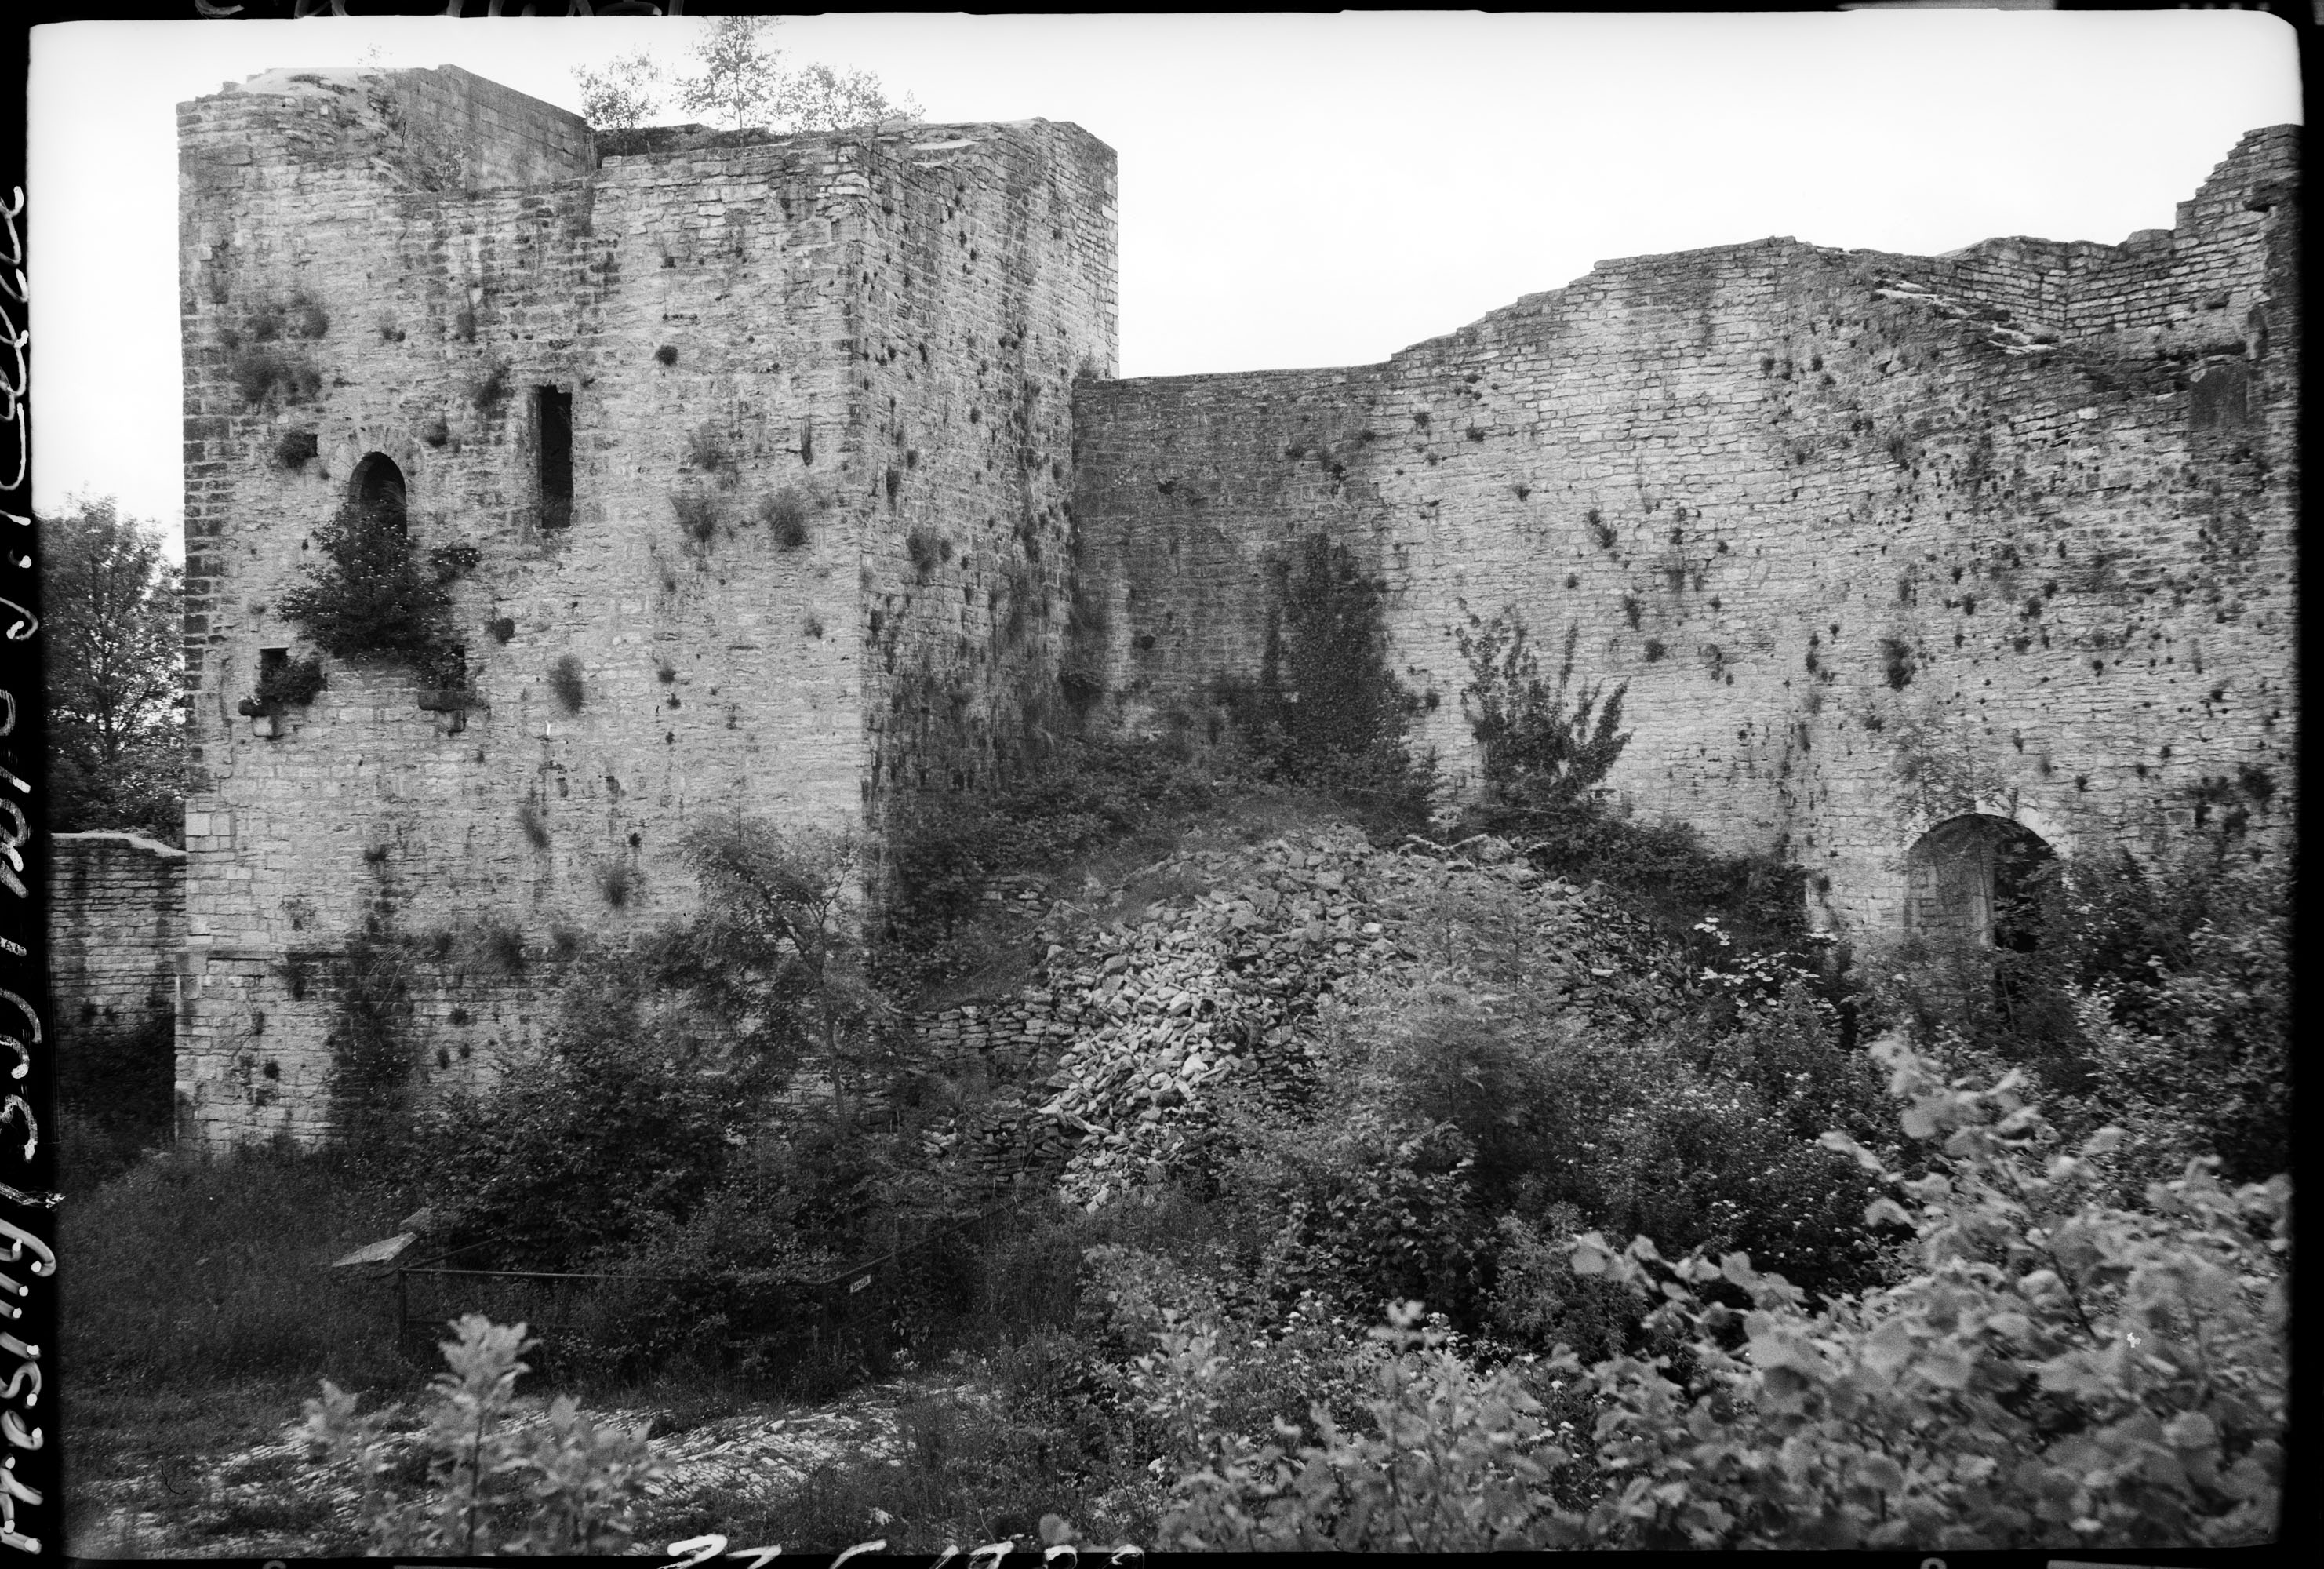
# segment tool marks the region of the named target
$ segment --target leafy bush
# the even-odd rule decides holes
[[[352,934],[333,964],[337,988],[332,1027],[325,1041],[331,1058],[325,1082],[331,1096],[335,1142],[341,1149],[384,1153],[398,1148],[408,1127],[419,1044],[411,1032],[410,966],[408,954],[375,914]]]
[[[2121,1131],[2106,1130],[2065,1155],[2013,1073],[1984,1091],[1945,1083],[1898,1040],[1876,1043],[1910,1137],[1943,1140],[1929,1176],[1909,1183],[1844,1135],[1831,1140],[1916,1203],[1917,1214],[1883,1198],[1866,1217],[1914,1227],[1921,1271],[1896,1286],[1808,1311],[1795,1288],[1738,1255],[1659,1267],[1650,1246],[1617,1255],[1593,1236],[1576,1243],[1574,1266],[1666,1297],[1655,1317],[1684,1341],[1690,1370],[1682,1384],[1655,1364],[1624,1358],[1592,1370],[1591,1381],[1609,1407],[1598,1432],[1600,1457],[1632,1478],[1591,1512],[1591,1528],[1617,1546],[1959,1547],[2228,1546],[2270,1539],[2276,1526],[2284,1417],[2288,1178],[2229,1192],[2199,1162],[2176,1181],[2149,1186],[2142,1211],[2117,1209],[2100,1196]],[[1697,1292],[1713,1281],[1741,1288],[1755,1306],[1742,1316]]]
[[[1469,628],[1456,629],[1456,642],[1472,677],[1462,694],[1463,711],[1482,750],[1482,775],[1489,797],[1499,805],[1540,809],[1571,808],[1602,781],[1626,747],[1629,734],[1619,730],[1626,685],[1606,697],[1599,686],[1569,695],[1580,627],[1569,626],[1554,685],[1543,679],[1521,616],[1506,608],[1489,622],[1471,614]]]
[[[252,407],[272,401],[290,403],[310,401],[319,394],[322,385],[321,373],[306,355],[269,344],[245,344],[232,350],[227,364],[228,374],[241,400]]]
[[[2290,930],[2288,878],[2279,866],[2254,863],[2230,836],[2186,843],[2146,867],[2124,855],[2054,861],[2034,876],[2027,945],[2015,948],[1911,941],[1867,956],[1863,1012],[1875,1027],[1903,1028],[1923,1047],[2033,1071],[2064,1125],[2084,1133],[2108,1121],[2133,1129],[2147,1160],[2135,1182],[2172,1172],[2193,1154],[2218,1154],[2229,1180],[2255,1180],[2288,1164]]]
[[[722,1066],[687,1036],[683,1019],[650,1019],[635,976],[611,965],[570,985],[548,1056],[512,1062],[488,1092],[455,1095],[435,1112],[431,1125],[434,1198],[464,1239],[501,1238],[501,1253],[517,1267],[567,1269],[626,1246],[649,1231],[684,1221],[724,1167],[731,1133],[739,1137],[752,1118],[752,1101],[763,1078],[748,1061]]]
[[[803,829],[786,830],[763,818],[741,814],[696,824],[682,840],[682,851],[702,892],[702,909],[693,923],[665,934],[650,950],[662,983],[694,986],[733,1018],[757,1013],[794,1042],[816,1046],[837,1089],[847,1089],[846,1070],[861,1070],[887,1030],[889,1008],[866,974],[866,954],[848,904],[859,869],[859,850],[851,836]]]
[[[405,1442],[387,1414],[356,1415],[357,1399],[326,1380],[322,1398],[307,1402],[307,1435],[317,1456],[354,1473],[356,1523],[374,1554],[551,1555],[622,1552],[629,1546],[649,1485],[662,1472],[642,1430],[599,1429],[567,1396],[548,1404],[515,1396],[516,1380],[530,1369],[518,1358],[533,1345],[521,1324],[504,1326],[471,1314],[452,1325],[458,1339],[441,1346],[450,1371],[437,1375],[416,1445]],[[423,1461],[426,1478],[415,1486],[407,1474]]]
[[[1302,1433],[1297,1425],[1283,1423],[1277,1439],[1258,1444],[1216,1422],[1217,1389],[1230,1359],[1218,1326],[1199,1323],[1165,1332],[1160,1350],[1139,1360],[1133,1382],[1148,1410],[1172,1435],[1176,1481],[1161,1524],[1160,1545],[1177,1549],[1455,1552],[1585,1545],[1578,1524],[1548,1491],[1552,1475],[1567,1462],[1536,1399],[1511,1369],[1480,1377],[1451,1348],[1441,1326],[1420,1327],[1421,1304],[1408,1301],[1392,1308],[1388,1327],[1369,1332],[1379,1351],[1367,1407],[1371,1432],[1345,1428],[1320,1407],[1313,1415],[1317,1441],[1286,1450]]]
[[[481,552],[473,545],[460,543],[433,549],[428,554],[429,566],[439,583],[447,585],[475,570],[481,561]]]
[[[1485,1320],[1497,1335],[1517,1344],[1547,1351],[1563,1344],[1591,1361],[1619,1355],[1629,1346],[1644,1312],[1629,1295],[1604,1279],[1576,1276],[1569,1265],[1572,1239],[1582,1233],[1584,1223],[1581,1212],[1569,1203],[1549,1204],[1537,1223],[1512,1214],[1499,1218],[1495,1282],[1485,1306]]]
[[[1112,737],[1067,737],[1058,739],[1039,769],[988,792],[924,798],[913,803],[890,830],[884,918],[872,964],[884,983],[900,995],[959,976],[983,956],[965,940],[988,879],[1003,872],[1037,871],[1069,863],[1105,845],[1150,836],[1217,804],[1241,782],[1148,742]]]
[[[2144,1549],[2246,1545],[2273,1539],[2281,1499],[2288,1321],[2289,1179],[2228,1191],[2200,1161],[2127,1211],[2105,1200],[2122,1131],[2108,1128],[2068,1155],[2010,1075],[1984,1091],[1941,1080],[1897,1038],[1876,1044],[1909,1139],[1942,1141],[1914,1181],[1842,1133],[1825,1140],[1915,1206],[1879,1198],[1866,1223],[1913,1228],[1917,1269],[1896,1284],[1810,1307],[1802,1290],[1738,1252],[1669,1262],[1643,1237],[1618,1252],[1592,1232],[1567,1244],[1578,1293],[1628,1292],[1664,1355],[1613,1355],[1583,1371],[1569,1354],[1480,1375],[1444,1330],[1417,1331],[1418,1303],[1393,1313],[1371,1411],[1378,1435],[1349,1432],[1319,1409],[1313,1442],[1287,1425],[1280,1441],[1258,1445],[1215,1416],[1241,1349],[1225,1320],[1201,1309],[1163,1324],[1130,1382],[1169,1442],[1176,1477],[1163,1540],[1177,1546],[2059,1548]],[[1598,1411],[1591,1431],[1548,1426],[1539,1397],[1546,1387]]]
[[[1314,1293],[1340,1309],[1370,1316],[1383,1302],[1421,1293],[1460,1312],[1473,1303],[1479,1281],[1477,1242],[1482,1222],[1475,1208],[1470,1176],[1474,1154],[1467,1139],[1450,1124],[1397,1121],[1364,1107],[1350,1117],[1297,1130],[1277,1129],[1265,1148],[1249,1149],[1231,1163],[1225,1184],[1233,1204],[1274,1223],[1258,1260],[1257,1278],[1263,1289],[1283,1300]]]
[[[316,542],[323,561],[305,567],[302,577],[281,596],[278,607],[327,654],[343,659],[390,659],[408,665],[430,686],[451,686],[458,676],[458,660],[450,632],[448,593],[435,573],[421,565],[398,509],[385,504],[364,507],[351,503],[317,531]]]
[[[308,704],[326,688],[326,679],[320,660],[311,656],[302,660],[288,660],[262,673],[254,695],[256,704],[269,713],[278,713],[284,707]]]
[[[316,432],[309,430],[290,430],[277,439],[272,457],[279,466],[288,469],[297,469],[318,456],[319,448]]]

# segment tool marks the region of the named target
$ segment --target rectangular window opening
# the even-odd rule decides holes
[[[546,529],[563,529],[570,525],[573,496],[571,394],[552,385],[535,388],[535,413],[538,441],[538,483],[540,526]]]
[[[267,685],[271,678],[279,677],[289,664],[289,647],[265,647],[259,650],[258,678],[261,686]]]

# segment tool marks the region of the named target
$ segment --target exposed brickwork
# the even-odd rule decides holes
[[[142,1019],[175,1011],[176,955],[183,942],[185,852],[130,833],[87,832],[51,835],[48,929],[51,983],[59,1019],[68,1030],[78,1025],[133,1025]]]
[[[875,137],[733,138],[597,163],[578,120],[459,73],[277,73],[180,107],[189,660],[200,777],[189,809],[190,987],[180,1051],[201,1138],[326,1128],[335,946],[375,915],[416,945],[418,1033],[443,1049],[430,1071],[468,1073],[535,1039],[561,945],[641,929],[690,896],[678,850],[687,825],[740,809],[843,828],[879,820],[898,789],[941,784],[1013,749],[1029,697],[1054,690],[1073,376],[1113,372],[1113,156],[1078,128],[1045,123],[928,127]],[[266,647],[309,651],[275,607],[368,453],[392,458],[406,482],[415,544],[478,553],[454,589],[475,707],[432,712],[405,669],[329,661],[328,689],[270,728],[238,714]],[[253,406],[237,387],[235,335],[270,300],[319,303],[328,329],[275,341],[315,370],[314,395]],[[537,387],[571,397],[573,501],[567,526],[543,511]],[[766,515],[786,494],[808,507],[805,544],[783,545]],[[320,457],[286,469],[272,456],[284,432],[313,430]],[[569,712],[549,678],[562,658],[579,663],[582,706]],[[676,497],[706,499],[716,517],[706,539],[681,528]],[[264,1081],[248,1080],[251,1013],[265,1013]],[[455,179],[428,162],[451,138],[474,150]],[[925,574],[908,560],[916,530],[942,548]]]
[[[1907,848],[1933,824],[1974,810],[2022,822],[2056,847],[2139,842],[2192,817],[2203,780],[2247,780],[2236,798],[2265,835],[2290,821],[2297,304],[2291,185],[2298,133],[2286,126],[2248,135],[2181,213],[2180,227],[2114,247],[1999,240],[1940,259],[1829,251],[1787,239],[1618,262],[1371,367],[1127,381],[1086,389],[1075,410],[1085,569],[1111,596],[1102,651],[1109,715],[1135,725],[1203,714],[1218,678],[1253,674],[1265,626],[1264,561],[1311,530],[1342,539],[1386,578],[1394,664],[1435,706],[1422,728],[1457,777],[1474,767],[1452,632],[1466,615],[1517,606],[1549,650],[1576,624],[1582,678],[1627,684],[1632,742],[1610,783],[1640,815],[1693,822],[1728,848],[1784,848],[1812,870],[1825,920],[1878,928],[1901,918]]]

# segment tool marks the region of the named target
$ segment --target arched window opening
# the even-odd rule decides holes
[[[383,453],[374,452],[365,455],[355,466],[353,481],[353,499],[365,521],[390,523],[400,534],[408,532],[406,483],[399,466]]]
[[[1917,934],[2023,952],[2032,951],[2038,942],[2040,872],[2054,857],[2050,846],[2038,835],[2013,820],[1973,813],[1950,819],[1925,833],[1908,854],[1908,894],[1905,909],[1906,926]]]

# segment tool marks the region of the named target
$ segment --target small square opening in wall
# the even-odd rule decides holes
[[[538,489],[540,527],[559,530],[570,525],[573,496],[572,444],[572,394],[554,386],[536,386],[534,397],[538,455]]]
[[[258,683],[262,690],[281,677],[289,663],[290,651],[288,647],[265,647],[259,650],[258,667]]]

